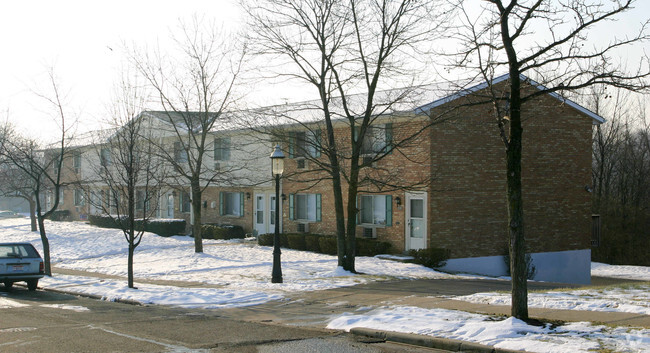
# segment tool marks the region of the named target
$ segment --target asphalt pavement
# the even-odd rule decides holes
[[[263,352],[319,352],[330,346],[330,351],[351,352],[391,352],[452,351],[507,352],[501,349],[440,338],[364,329],[352,329],[353,335],[325,329],[333,316],[348,312],[356,312],[383,305],[405,305],[426,308],[440,308],[495,315],[509,315],[510,306],[477,304],[456,300],[452,297],[488,291],[510,291],[509,280],[478,279],[432,279],[383,281],[319,291],[295,293],[280,300],[247,307],[213,310],[189,310],[160,306],[147,306],[100,301],[53,292],[29,292],[22,288],[0,294],[26,303],[25,307],[4,309],[0,326],[0,352],[88,352],[124,351],[218,352],[222,351]],[[529,308],[531,318],[549,321],[587,321],[619,326],[650,327],[650,316],[626,313],[544,309]],[[212,285],[193,282],[135,280],[141,282],[186,287],[206,288]],[[116,279],[121,277],[82,271],[74,271],[55,268],[54,273]],[[529,290],[544,290],[579,286],[555,283],[529,282]],[[613,279],[593,278],[596,285],[618,284],[633,281]],[[92,307],[89,313],[60,309],[60,305]]]

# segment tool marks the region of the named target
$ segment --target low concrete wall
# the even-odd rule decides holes
[[[583,250],[578,250],[555,252],[535,253],[531,254],[532,262],[536,269],[536,274],[533,279],[539,281],[579,284],[589,284],[591,280],[591,250],[587,249]],[[507,270],[502,256],[490,256],[486,257],[481,257],[452,259],[448,260],[445,266],[441,268],[443,271],[472,273],[490,276],[505,276]]]

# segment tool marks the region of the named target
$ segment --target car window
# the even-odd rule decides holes
[[[7,244],[9,245],[2,244],[0,247],[0,258],[25,258],[38,257],[38,253],[36,251],[31,245],[21,244]]]

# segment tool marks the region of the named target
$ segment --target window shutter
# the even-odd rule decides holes
[[[219,192],[219,212],[220,216],[223,216],[224,214],[224,192]]]
[[[314,132],[314,143],[315,153],[313,157],[318,159],[321,155],[322,143],[322,131],[319,129]]]
[[[388,154],[392,153],[393,147],[393,125],[392,123],[388,123],[386,124],[385,125],[385,145],[386,153]]]
[[[244,205],[244,192],[240,192],[239,194],[240,198],[240,217],[244,217],[245,210]]]
[[[321,198],[321,194],[316,194],[316,221],[319,222],[322,220],[321,209],[322,211]]]
[[[392,226],[392,197],[391,195],[387,195],[386,197],[385,195],[386,203],[386,226]]]
[[[294,194],[289,194],[289,219],[292,220],[294,219]]]
[[[230,160],[230,157],[231,141],[230,137],[226,137],[228,138],[224,138],[222,144],[223,144],[222,149],[222,159],[225,160]]]
[[[357,195],[356,204],[357,213],[355,219],[356,223],[355,224],[357,225],[361,225],[360,220],[359,203],[360,195]]]
[[[214,160],[222,160],[222,152],[221,154],[222,149],[221,148],[222,140],[218,138],[217,137],[214,141]]]
[[[290,132],[289,135],[289,158],[294,158],[295,156],[295,151],[296,139],[295,134],[294,132]]]

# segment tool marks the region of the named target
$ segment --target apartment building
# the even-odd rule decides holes
[[[495,122],[493,104],[464,104],[473,96],[479,96],[486,85],[478,86],[376,118],[363,143],[359,195],[357,199],[357,236],[374,238],[391,243],[395,253],[431,247],[450,249],[451,256],[445,269],[489,275],[504,275],[506,268],[503,257],[507,250],[507,219],[504,146]],[[280,143],[286,156],[281,195],[281,231],[287,233],[336,234],[332,186],[327,169],[327,157],[321,151],[326,147],[323,122],[313,122],[277,125],[265,131],[250,129],[231,129],[211,132],[205,172],[219,175],[205,188],[202,201],[202,222],[239,225],[249,234],[272,233],[274,228],[275,197],[269,156],[275,143]],[[591,137],[592,125],[604,122],[602,118],[571,101],[548,93],[525,105],[522,112],[524,131],[522,166],[526,241],[537,271],[536,280],[585,283],[590,282],[590,231]],[[167,178],[149,204],[160,218],[182,218],[192,223],[189,187],[180,179]],[[106,187],[89,166],[107,162],[110,154],[93,145],[80,146],[70,159],[68,171],[79,174],[79,180],[93,180],[99,190]],[[82,219],[101,210],[84,201],[84,190],[66,187],[61,208],[70,210],[74,219]],[[154,131],[169,131],[163,112],[142,112],[138,118],[150,120]],[[349,146],[350,128],[346,120],[334,121],[334,130],[342,150]],[[186,159],[172,133],[158,136],[181,163]],[[494,80],[493,85],[506,83],[507,75]],[[537,89],[534,82],[528,80],[530,89]],[[347,185],[343,186],[345,200],[347,196]]]

